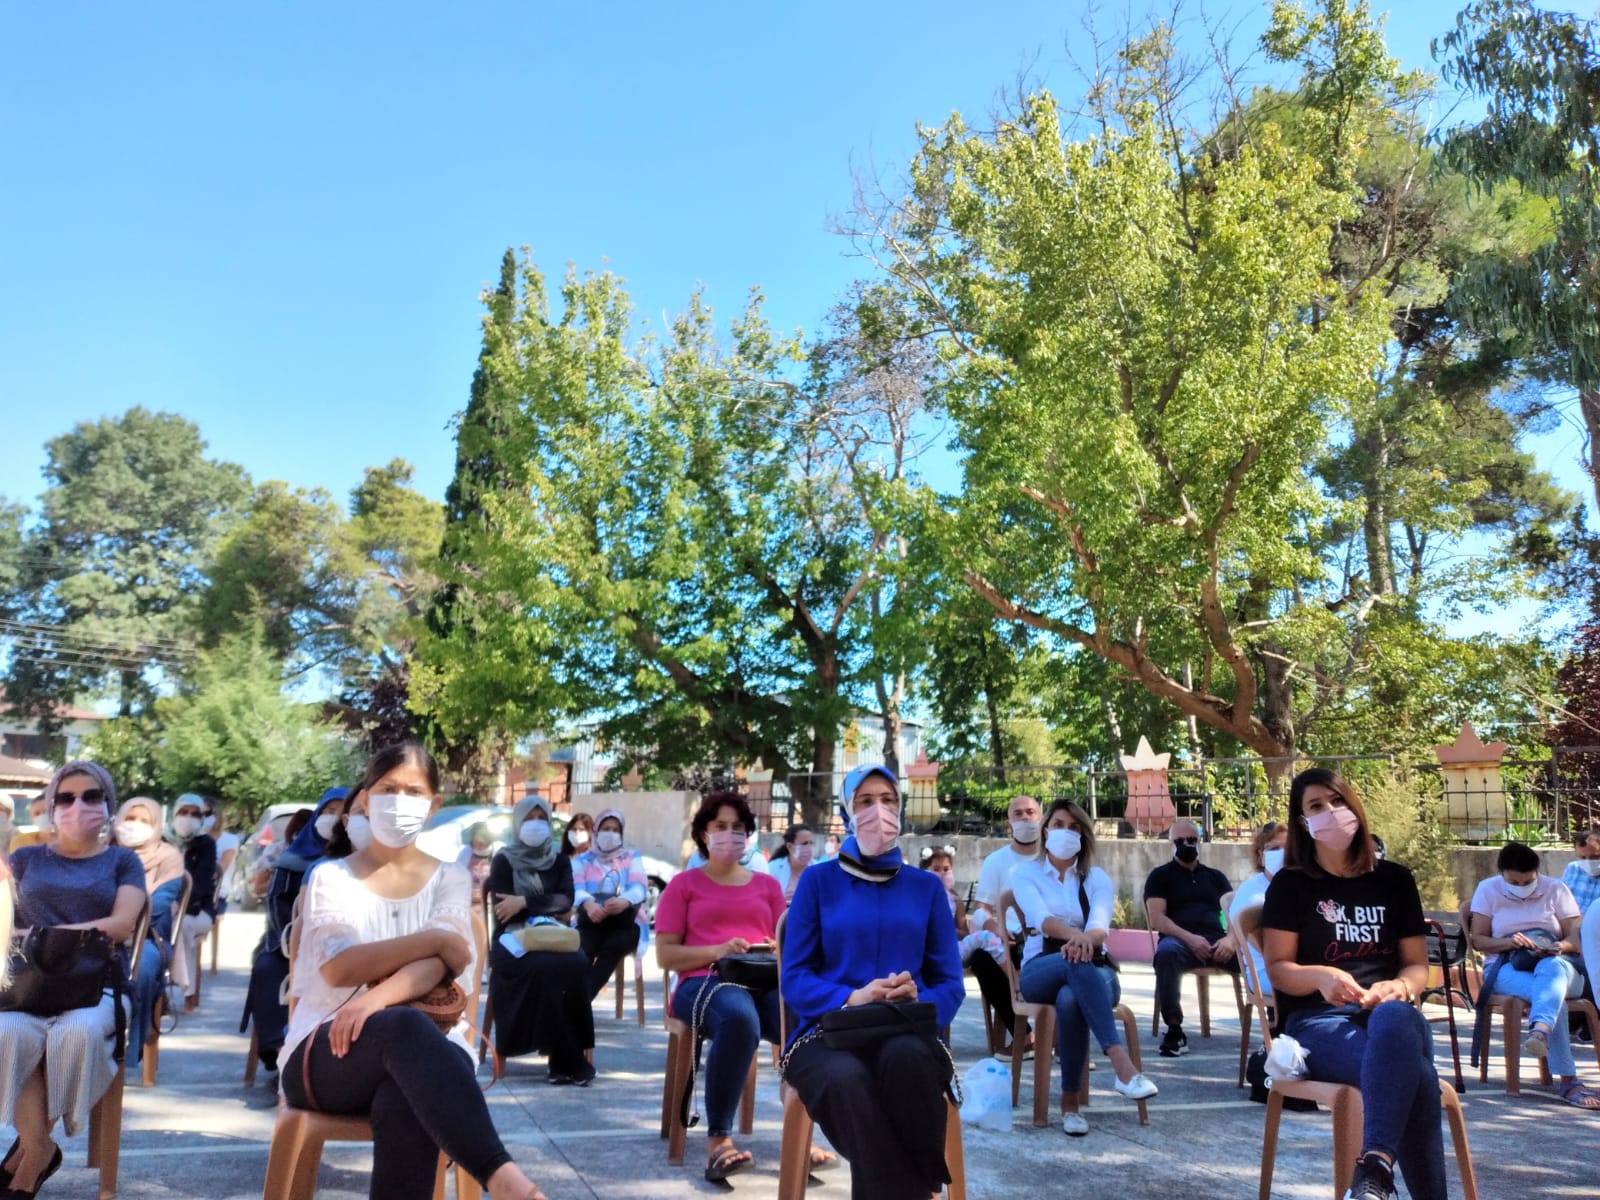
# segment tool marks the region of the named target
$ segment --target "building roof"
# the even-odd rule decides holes
[[[64,721],[72,721],[76,720],[100,722],[106,719],[102,714],[76,706],[63,704],[55,707],[54,712],[57,718]],[[4,700],[4,692],[0,690],[0,714],[5,714],[12,711],[12,706]]]
[[[0,754],[0,784],[44,785],[48,784],[53,772],[47,768],[40,768],[24,760]]]

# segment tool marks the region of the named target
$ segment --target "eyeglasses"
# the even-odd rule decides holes
[[[105,802],[106,795],[103,789],[91,788],[80,793],[64,792],[57,792],[53,798],[54,807],[66,807],[78,802],[89,804],[97,804]]]
[[[1188,837],[1182,837],[1173,839],[1174,845],[1179,845],[1198,846],[1200,838],[1193,836]]]

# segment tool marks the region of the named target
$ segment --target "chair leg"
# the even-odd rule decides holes
[[[1476,1181],[1463,1114],[1458,1096],[1448,1085],[1443,1085],[1441,1097],[1451,1132],[1455,1156],[1461,1181],[1464,1200],[1478,1200]]]
[[[477,1180],[462,1166],[456,1163],[454,1170],[456,1193],[456,1200],[482,1200],[482,1189]]]
[[[253,1025],[247,1054],[247,1058],[244,1079],[246,1086],[254,1086],[259,1060],[259,1043],[257,1033]]]
[[[1211,1035],[1210,1026],[1210,986],[1213,975],[1194,976],[1196,986],[1201,1020],[1201,1033],[1203,1038],[1209,1039]]]
[[[1277,1143],[1282,1111],[1282,1094],[1269,1090],[1263,1143],[1259,1190],[1259,1200],[1270,1200],[1271,1185],[1274,1171]]]
[[[118,1069],[104,1094],[91,1111],[90,1132],[88,1142],[88,1165],[99,1170],[99,1200],[109,1200],[117,1194],[124,1087],[122,1073]]]
[[[1028,1027],[1026,1018],[1018,1014],[1013,1032],[1011,1059],[1012,1099],[1013,1109],[1018,1105],[1020,1094],[1020,1081]],[[1036,1040],[1035,1054],[1036,1058],[1042,1051]]]
[[[1508,997],[1508,1001],[1500,1006],[1504,1052],[1507,1095],[1520,1096],[1521,1019],[1520,1002]]]
[[[757,1051],[753,1056],[748,1070],[746,1084],[741,1097],[739,1116],[739,1132],[743,1135],[749,1135],[753,1130],[753,1124],[757,1079],[757,1070],[760,1057],[759,1045]]]
[[[813,1128],[812,1119],[797,1095],[791,1093],[784,1107],[779,1166],[778,1200],[804,1200],[809,1173]]]
[[[635,956],[634,961],[634,976],[637,1019],[638,1025],[642,1028],[646,1026],[645,1003],[645,987],[643,963],[641,957]]]
[[[624,1015],[625,983],[625,958],[618,961],[615,973],[613,990],[615,994],[615,1019],[619,1021],[623,1019]]]
[[[1333,1144],[1334,1200],[1342,1200],[1349,1186],[1355,1162],[1361,1150],[1363,1127],[1363,1108],[1359,1090],[1353,1087],[1345,1087],[1340,1090],[1335,1100],[1333,1116]]]
[[[304,1122],[280,1110],[271,1139],[262,1200],[291,1200],[295,1173],[301,1153]]]
[[[1159,1033],[1160,1011],[1160,1006],[1159,995],[1153,1001],[1153,1008],[1151,1022],[1151,1030],[1150,1035],[1152,1039],[1158,1038]]]
[[[290,1200],[313,1200],[324,1142],[310,1122],[305,1124],[305,1131],[298,1144],[298,1153],[292,1176]]]
[[[678,1052],[673,1058],[672,1069],[669,1075],[671,1082],[669,1093],[669,1135],[668,1158],[669,1165],[682,1165],[685,1149],[687,1131],[681,1115],[681,1102],[689,1076],[694,1050],[692,1032],[679,1038]]]
[[[1112,1014],[1122,1021],[1129,1055],[1137,1072],[1142,1070],[1142,1058],[1136,1021],[1132,1011],[1119,1004]],[[1141,1099],[1136,1101],[1141,1126],[1149,1126],[1148,1099]]]
[[[660,1123],[660,1139],[668,1138],[670,1131],[670,1116],[671,1090],[678,1039],[676,1035],[669,1034],[667,1052],[666,1066],[664,1071]]]
[[[1462,1069],[1458,1028],[1453,997],[1447,988],[1444,997],[1446,1005],[1446,1018],[1449,1032],[1452,1058],[1454,1070],[1455,1091],[1459,1093],[1466,1090]]]
[[[432,1196],[432,1200],[446,1200],[446,1178],[449,1172],[449,1163],[447,1157],[441,1153],[437,1161]]]
[[[948,1200],[966,1200],[963,1134],[959,1111],[952,1103],[948,1107],[945,1137],[945,1162],[951,1181],[947,1188]]]
[[[1242,1088],[1246,1087],[1246,1071],[1249,1052],[1252,1021],[1252,1007],[1241,1007],[1239,1015],[1241,1028],[1237,1088]]]
[[[214,922],[211,932],[210,953],[210,972],[215,977],[218,973],[218,961],[220,937],[220,915]]]
[[[487,1059],[491,1040],[491,1033],[493,1026],[493,1013],[492,996],[486,993],[483,1012],[483,1017],[480,1027],[480,1035],[478,1061],[480,1065]]]
[[[1576,1012],[1582,1015],[1590,1035],[1591,1044],[1594,1050],[1597,1068],[1600,1068],[1600,1012],[1592,1002],[1582,999],[1568,1000],[1569,1013]]]
[[[1033,1123],[1036,1128],[1047,1128],[1049,1124],[1051,1065],[1054,1056],[1055,1036],[1055,1013],[1053,1007],[1046,1006],[1041,1009],[1035,1028]],[[1063,1080],[1063,1090],[1069,1085]]]

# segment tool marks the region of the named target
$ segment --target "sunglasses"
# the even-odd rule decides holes
[[[89,804],[105,803],[106,795],[103,789],[91,788],[80,793],[66,792],[57,792],[53,798],[54,807],[66,807],[78,802]]]
[[[1197,846],[1199,843],[1199,837],[1184,837],[1173,839],[1174,845],[1180,845]]]

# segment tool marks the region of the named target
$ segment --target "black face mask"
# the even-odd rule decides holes
[[[1199,856],[1199,846],[1190,844],[1180,844],[1175,846],[1175,856],[1178,861],[1185,864],[1196,862]]]

